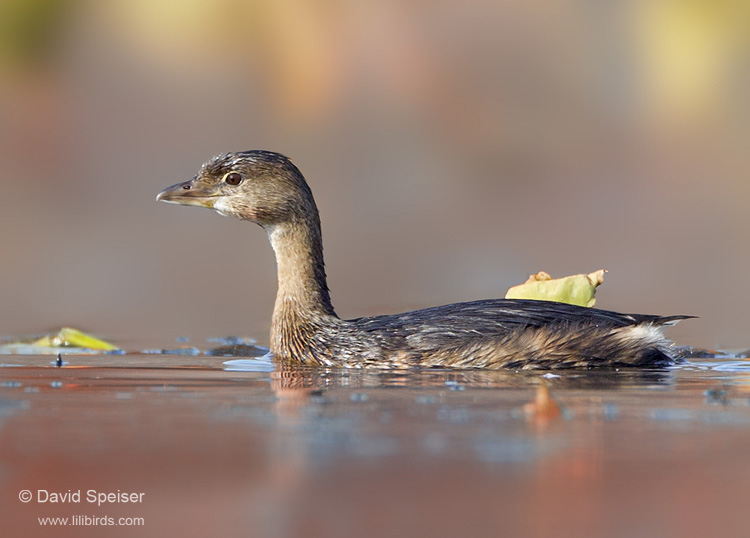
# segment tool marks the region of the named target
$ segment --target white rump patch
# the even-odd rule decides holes
[[[636,339],[648,345],[664,345],[668,343],[668,341],[662,332],[661,328],[651,324],[643,324],[616,330],[616,333],[619,338],[626,340]]]

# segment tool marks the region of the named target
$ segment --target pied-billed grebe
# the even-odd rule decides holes
[[[417,366],[466,368],[504,368],[539,369],[568,367],[664,365],[673,362],[672,345],[661,333],[661,327],[690,316],[661,316],[625,314],[544,301],[496,299],[446,305],[398,314],[342,320],[335,314],[330,298],[325,275],[319,214],[311,191],[300,171],[287,157],[266,150],[222,154],[205,163],[192,180],[174,185],[159,193],[157,201],[211,208],[223,215],[254,222],[265,229],[275,252],[278,269],[278,291],[272,319],[270,349],[277,358],[310,365],[399,368]]]

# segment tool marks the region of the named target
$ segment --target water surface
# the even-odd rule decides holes
[[[675,368],[646,371],[562,371],[535,373],[472,371],[373,371],[279,366],[263,357],[238,360],[204,355],[201,349],[183,354],[67,355],[61,368],[49,355],[0,356],[0,525],[4,536],[52,535],[57,536],[534,536],[746,536],[750,528],[744,508],[750,484],[750,360],[730,356],[693,359]],[[40,529],[38,517],[142,517],[140,526],[57,526],[54,530]],[[143,493],[140,502],[92,504],[85,499],[87,492]],[[83,493],[81,502],[39,502],[39,491]],[[35,496],[28,504],[18,500],[23,489]],[[549,393],[551,402],[533,403]]]

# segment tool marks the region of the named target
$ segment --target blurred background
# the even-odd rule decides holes
[[[307,176],[321,210],[329,278],[334,304],[342,317],[355,317],[459,301],[503,296],[508,287],[543,269],[555,276],[608,269],[596,306],[625,311],[699,316],[668,331],[680,344],[748,349],[750,198],[750,4],[744,0],[589,1],[548,2],[383,0],[378,2],[282,0],[125,0],[3,0],[0,4],[0,335],[34,333],[69,324],[114,339],[122,345],[170,345],[177,336],[251,335],[265,345],[276,287],[273,254],[261,229],[202,210],[157,204],[154,196],[165,186],[191,178],[203,161],[225,151],[263,148],[288,154]]]

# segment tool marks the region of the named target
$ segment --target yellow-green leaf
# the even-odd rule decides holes
[[[589,307],[594,306],[596,289],[603,281],[604,269],[588,274],[579,274],[553,280],[549,274],[542,272],[530,276],[528,280],[523,284],[511,287],[506,294],[506,298],[513,299],[528,299],[560,302]]]
[[[32,345],[43,347],[75,347],[96,350],[110,351],[118,349],[117,346],[103,340],[94,337],[76,329],[66,327],[61,329],[59,333],[42,337],[32,343]]]

